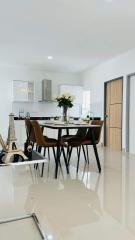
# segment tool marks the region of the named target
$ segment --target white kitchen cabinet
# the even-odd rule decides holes
[[[30,81],[14,80],[13,81],[13,101],[16,102],[32,102],[34,99],[34,82]]]

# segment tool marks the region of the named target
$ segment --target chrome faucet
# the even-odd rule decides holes
[[[30,119],[30,113],[28,111],[26,114],[26,118],[29,119]]]

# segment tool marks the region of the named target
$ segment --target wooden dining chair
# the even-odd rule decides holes
[[[30,119],[25,119],[25,121],[26,135],[27,136],[26,143],[30,144],[29,143],[32,145],[32,149],[33,149],[35,144],[36,144],[36,140],[34,131],[31,123]]]
[[[76,139],[81,138],[81,139],[85,137],[87,130],[87,128],[82,128],[84,127],[80,128],[79,128],[76,133],[77,134],[67,134],[62,136],[62,141],[65,142],[70,142],[70,139]],[[70,161],[69,158],[71,157],[72,149],[72,147],[70,150],[70,147],[67,147],[67,150],[68,162]],[[86,161],[87,161],[84,147],[82,147],[83,152],[85,160]],[[77,156],[79,152],[79,145],[77,148]]]
[[[83,135],[80,131],[81,135],[82,136],[73,135],[73,138],[70,134],[69,138],[65,136],[63,139],[67,144],[68,152],[68,165],[70,162],[72,151],[74,147],[77,148],[77,154],[78,158],[77,163],[77,172],[78,174],[80,159],[80,155],[81,149],[83,150],[84,158],[85,158],[85,162],[89,164],[89,158],[88,149],[88,145],[93,145],[92,141],[91,130],[91,129],[83,128],[81,130],[83,131],[83,129],[85,130],[84,131]],[[95,129],[93,126],[94,138],[96,146],[98,144],[100,140],[102,127],[103,125],[103,121],[99,120],[94,120],[90,123],[93,125],[100,125],[100,127],[99,128],[95,127]],[[85,146],[86,146],[87,156],[86,158]],[[95,153],[95,155],[97,154],[96,149],[94,149]]]
[[[36,139],[33,127],[31,123],[30,119],[26,119],[25,122],[26,132],[27,138],[26,143],[30,143],[32,145],[32,149],[34,149],[35,144],[36,145],[36,152],[37,151],[39,147],[37,146]],[[50,152],[49,148],[47,148],[48,152],[48,158],[50,161]],[[46,150],[44,147],[44,157],[46,154]],[[47,139],[48,137],[44,135],[44,138]],[[40,148],[40,152],[42,148],[40,146]]]
[[[37,146],[38,153],[39,152],[41,152],[41,149],[44,148],[44,157],[46,154],[46,149],[52,148],[55,161],[56,163],[56,159],[55,148],[57,145],[57,140],[52,138],[48,138],[47,136],[43,136],[42,129],[41,129],[39,124],[38,121],[34,120],[32,121],[31,122],[31,123],[34,133]],[[43,163],[42,170],[42,174],[43,176],[44,165]],[[49,159],[50,161],[50,158]]]
[[[86,134],[87,128],[81,128],[81,130],[80,128],[78,132],[77,130],[77,134],[72,136],[72,135],[63,136],[62,141],[63,144],[64,142],[64,147],[68,148],[67,149],[67,159],[68,165],[69,167],[72,151],[75,147],[77,151],[77,173],[78,173],[80,157],[81,150],[82,148],[83,152],[85,161],[86,163],[87,161],[85,150],[83,144],[82,146],[83,138],[84,140]]]
[[[101,135],[102,130],[103,122],[102,120],[92,120],[91,125],[99,125],[99,127],[95,127],[94,129],[94,126],[92,131],[94,132],[94,139],[95,145],[99,144],[101,136]],[[93,145],[92,138],[92,134],[91,129],[88,129],[87,133],[85,137],[82,142],[82,146],[84,147],[84,146],[86,147],[87,155],[87,161],[89,165],[89,158],[88,147],[89,145]],[[97,147],[96,149],[94,145],[93,148],[94,146],[94,150],[96,158],[97,158],[98,153],[97,152]]]
[[[94,131],[95,143],[98,144],[100,142],[101,134],[103,123],[103,121],[101,120],[92,120],[91,125],[99,125],[99,127],[95,127],[95,129],[93,126]],[[92,145],[92,140],[90,128],[87,132],[87,133],[84,139],[82,144],[85,145]]]
[[[77,134],[71,134],[73,135],[69,134],[63,135],[62,138],[63,141],[70,140],[68,139],[73,138],[84,137],[86,135],[87,129],[88,128],[82,128],[84,127],[80,128],[79,128],[76,133]]]
[[[58,143],[58,141],[56,139],[47,137],[48,136],[43,136],[42,129],[40,127],[39,123],[35,120],[33,121],[31,121],[32,127],[33,127],[36,140],[36,143],[41,152],[41,148],[44,148],[44,155],[45,157],[46,149],[52,148],[55,161],[56,164],[57,158],[55,151],[55,146],[57,149]],[[63,150],[63,145],[61,146],[64,159],[67,172],[68,172],[67,161],[66,157]],[[61,168],[62,168],[61,166],[61,162],[59,161],[58,163],[60,167]],[[42,175],[43,175],[43,171],[44,165],[43,163],[42,171]]]

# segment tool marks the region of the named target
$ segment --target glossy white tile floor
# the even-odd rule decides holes
[[[83,156],[78,176],[76,174],[76,155],[73,156],[70,169],[70,174],[68,177],[65,173],[65,169],[63,164],[63,176],[60,171],[58,180],[54,180],[54,162],[52,158],[48,172],[48,165],[45,166],[44,178],[39,178],[39,172],[30,171],[28,167],[6,167],[0,168],[0,219],[22,215],[22,214],[35,212],[39,219],[43,229],[48,236],[48,240],[52,239],[55,240],[88,240],[92,239],[97,240],[131,240],[135,239],[135,156],[119,152],[112,151],[104,148],[99,148],[99,153],[102,164],[102,173],[98,174],[97,168],[95,162],[91,161],[89,166],[84,167]],[[0,225],[0,240],[7,240],[11,239],[18,240],[35,240],[39,239],[35,233],[30,234],[32,227],[31,225],[30,228],[26,227],[26,223],[22,224],[22,229],[16,222],[16,227],[14,228],[9,225]],[[91,151],[90,158],[94,159],[93,152]],[[18,235],[17,229],[19,229],[20,235],[18,239]]]

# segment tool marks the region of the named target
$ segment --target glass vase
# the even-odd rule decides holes
[[[68,107],[67,106],[63,106],[63,114],[62,118],[63,122],[68,123]]]

